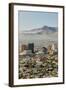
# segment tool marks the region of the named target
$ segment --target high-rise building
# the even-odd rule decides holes
[[[28,46],[28,50],[31,50],[33,54],[34,52],[34,43],[29,43]]]
[[[22,51],[27,50],[27,45],[23,44],[22,46],[21,44],[21,52],[24,52]]]

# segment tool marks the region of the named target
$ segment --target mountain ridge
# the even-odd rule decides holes
[[[42,28],[37,28],[29,30],[24,31],[21,33],[26,34],[40,34],[44,33],[48,34],[57,32],[58,28],[56,27],[51,27],[44,25],[46,26],[40,27]]]

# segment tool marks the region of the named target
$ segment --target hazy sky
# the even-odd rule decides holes
[[[31,11],[19,11],[18,14],[18,25],[19,31],[26,30],[30,30],[31,29],[43,27],[45,25],[53,27],[57,27],[58,25],[58,13],[47,12],[43,12]]]

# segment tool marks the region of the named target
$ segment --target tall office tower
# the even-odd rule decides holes
[[[28,49],[32,51],[33,54],[34,52],[34,43],[29,43],[28,45]]]

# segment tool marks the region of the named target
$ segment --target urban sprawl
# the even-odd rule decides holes
[[[57,46],[58,48],[57,44],[53,43],[49,45],[47,46],[49,47],[37,47],[36,49],[34,43],[28,43],[27,45],[23,44],[19,47],[19,79],[26,79],[37,78],[41,78],[54,77],[58,77],[58,49]]]

